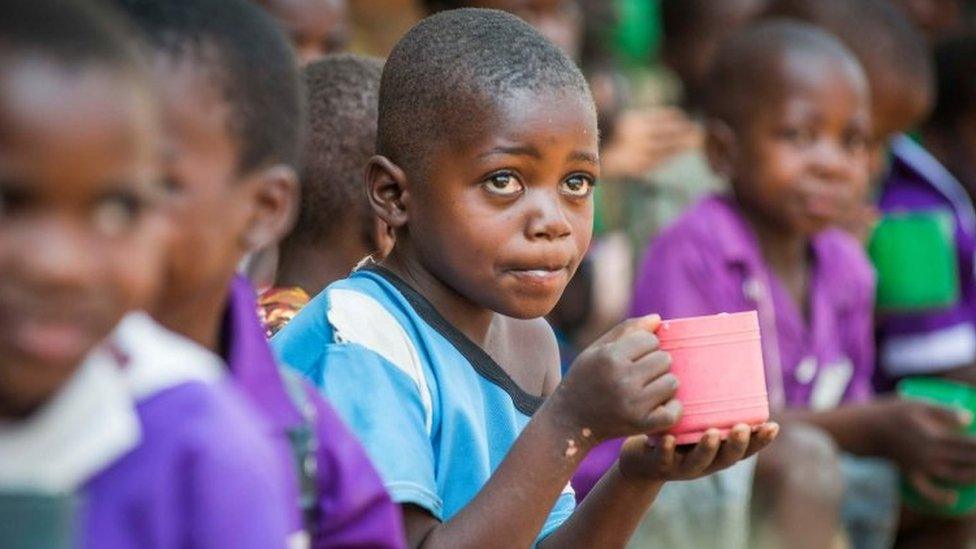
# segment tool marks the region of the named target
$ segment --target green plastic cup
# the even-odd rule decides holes
[[[877,306],[880,311],[903,312],[938,309],[950,306],[958,300],[960,292],[958,270],[955,257],[955,245],[952,214],[945,211],[933,211],[895,213],[884,216],[874,231],[868,246],[868,251],[878,273]]]
[[[898,394],[904,398],[919,400],[967,411],[976,414],[976,388],[965,384],[934,377],[910,377],[902,380],[897,387]],[[973,514],[976,509],[976,484],[963,486],[945,484],[941,486],[953,489],[958,496],[954,505],[942,506],[931,503],[902,479],[902,494],[904,503],[911,508],[924,513],[946,516],[959,516]],[[976,421],[966,431],[970,434],[976,436]]]

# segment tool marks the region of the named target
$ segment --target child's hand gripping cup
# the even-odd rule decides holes
[[[899,382],[897,388],[898,394],[903,398],[923,401],[956,409],[963,413],[976,414],[976,388],[962,383],[934,377],[908,377]],[[968,485],[955,485],[944,482],[936,482],[941,487],[953,490],[956,494],[955,503],[944,505],[933,503],[904,479],[902,483],[902,494],[904,503],[910,508],[924,513],[945,516],[962,516],[976,514],[976,484]],[[965,433],[976,437],[976,422],[970,421]]]
[[[718,428],[724,441],[735,424],[745,424],[756,428],[769,420],[769,410],[757,312],[751,312],[665,320],[656,331],[661,349],[671,355],[671,373],[679,379],[676,399],[682,403],[683,413],[680,419],[667,433],[676,437],[676,443],[680,445],[697,443],[709,428]]]

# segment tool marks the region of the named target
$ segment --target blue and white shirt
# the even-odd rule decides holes
[[[475,497],[504,458],[543,399],[524,392],[486,352],[456,329],[422,296],[395,275],[379,266],[368,266],[331,285],[312,300],[271,342],[283,362],[299,370],[319,387],[364,444],[395,502],[419,505],[441,521],[449,520]],[[542,529],[539,540],[560,526],[574,509],[574,496],[568,484]]]

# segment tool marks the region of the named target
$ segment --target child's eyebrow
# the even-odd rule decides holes
[[[588,163],[595,165],[599,165],[599,159],[595,154],[585,151],[577,150],[579,151],[574,151],[568,156],[568,160],[573,161],[580,161]]]
[[[478,158],[481,158],[498,154],[503,154],[521,156],[528,156],[537,159],[541,158],[540,152],[534,146],[496,146],[478,155]]]

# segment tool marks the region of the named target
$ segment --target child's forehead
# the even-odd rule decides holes
[[[582,131],[585,135],[596,136],[596,113],[591,97],[582,91],[568,88],[555,89],[544,88],[536,90],[528,89],[513,90],[507,94],[490,96],[483,94],[465,97],[459,104],[458,114],[464,114],[463,120],[453,124],[461,136],[467,131],[476,130],[477,134],[502,134],[519,135],[542,131]]]

